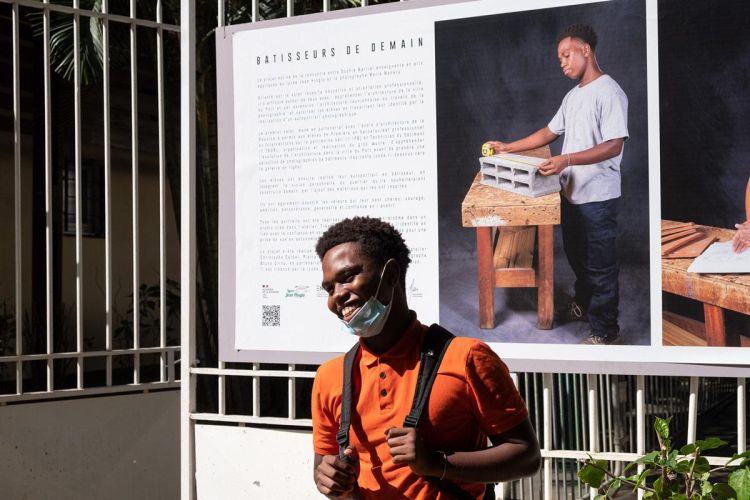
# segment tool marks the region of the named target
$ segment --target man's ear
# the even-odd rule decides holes
[[[400,266],[396,259],[391,258],[386,262],[384,278],[391,287],[396,286],[399,282],[401,274],[400,270]]]

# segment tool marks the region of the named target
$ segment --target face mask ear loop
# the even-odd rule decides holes
[[[379,283],[375,293],[374,296],[376,300],[379,300],[378,297],[380,287],[381,287],[385,272],[387,266],[389,262],[394,259],[389,259],[385,264],[381,273],[381,275]],[[392,301],[394,292],[395,292],[395,288],[393,292],[392,290],[391,302]]]

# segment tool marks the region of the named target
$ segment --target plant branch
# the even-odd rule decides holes
[[[694,469],[698,458],[700,454],[700,448],[696,447],[693,460],[691,464],[690,471],[686,479],[686,493],[689,499],[692,495],[692,491],[695,483],[694,478]]]
[[[655,493],[655,490],[646,486],[638,484],[632,481],[622,477],[613,474],[606,469],[602,468],[592,461],[584,460],[584,463],[593,467],[603,472],[607,476],[613,479],[619,479],[622,483],[627,484],[635,488],[639,488],[645,491]]]

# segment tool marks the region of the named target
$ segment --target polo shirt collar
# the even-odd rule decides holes
[[[412,352],[415,346],[420,340],[422,336],[423,327],[418,320],[415,311],[411,311],[411,320],[407,328],[405,329],[400,338],[389,350],[381,354],[377,354],[371,351],[366,345],[363,338],[359,340],[361,348],[361,362],[368,367],[375,365],[381,358],[396,358],[403,357]]]

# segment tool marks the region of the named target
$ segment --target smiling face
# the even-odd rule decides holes
[[[322,261],[323,278],[321,286],[328,294],[327,306],[336,316],[345,321],[349,321],[364,304],[376,293],[383,268],[364,252],[359,244],[355,242],[346,242],[333,247],[324,254]],[[390,297],[391,293],[387,291],[388,285],[384,277],[377,299],[386,304],[380,297]]]
[[[592,52],[590,46],[581,40],[576,38],[566,37],[559,42],[558,47],[558,57],[561,68],[565,76],[574,80],[579,80],[584,74],[587,68]]]

